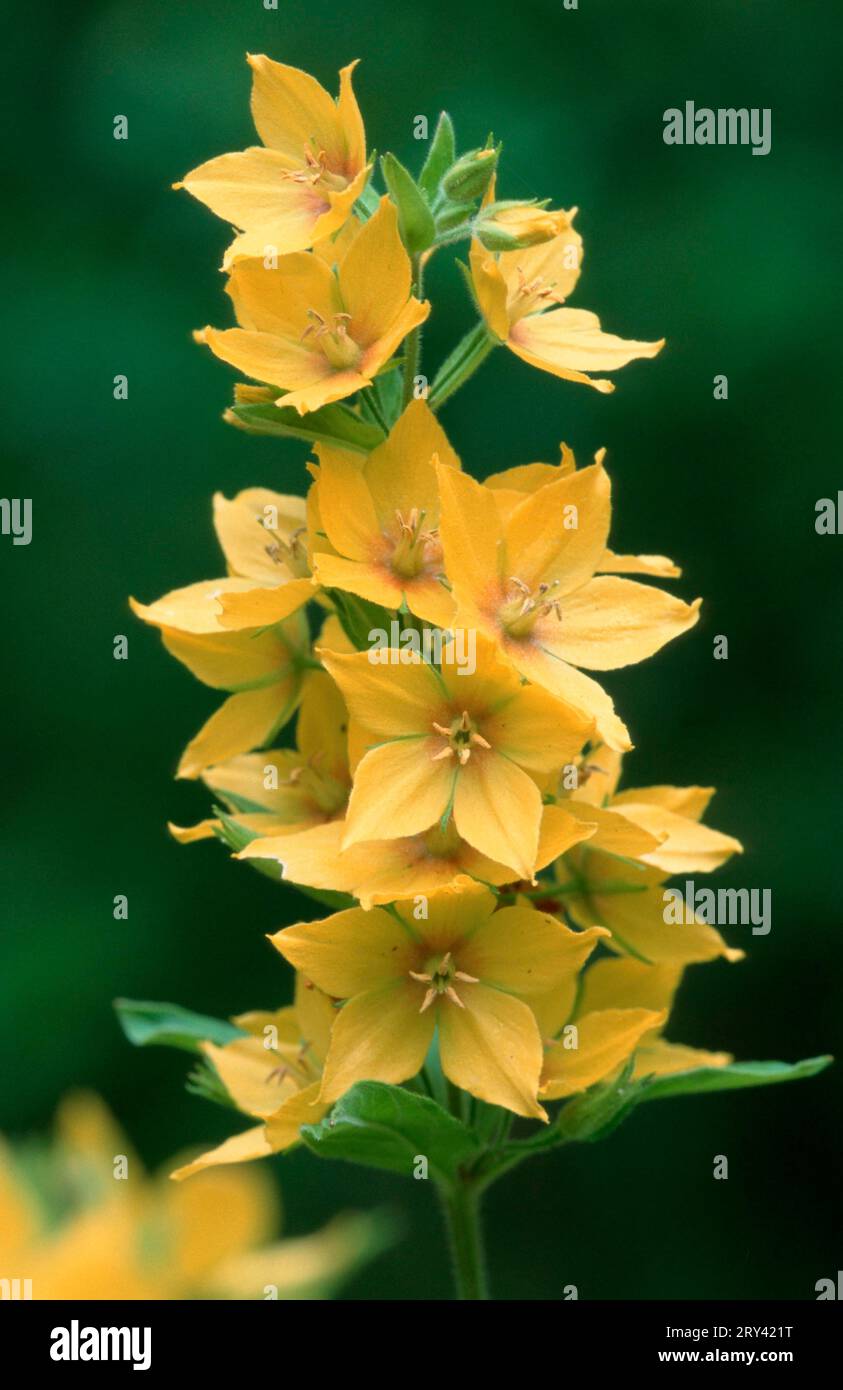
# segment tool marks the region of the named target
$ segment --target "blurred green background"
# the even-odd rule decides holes
[[[229,322],[218,268],[228,229],[170,183],[207,157],[253,143],[246,50],[307,68],[334,91],[338,66],[360,56],[358,88],[371,146],[419,167],[413,117],[449,109],[463,147],[481,143],[490,127],[504,142],[501,196],[544,196],[580,210],[586,265],[575,299],[621,336],[669,339],[659,360],[625,368],[612,398],[550,378],[498,352],[441,417],[468,469],[479,475],[535,458],[555,459],[562,438],[584,459],[606,444],[617,494],[615,549],[668,552],[685,567],[679,592],[706,597],[700,626],[652,660],[607,680],[638,744],[626,780],[716,783],[713,823],[745,841],[747,853],[717,881],[773,890],[773,930],[766,939],[733,929],[749,960],[690,972],[670,1033],[677,1040],[787,1061],[836,1048],[841,1010],[840,538],[815,535],[815,503],[843,486],[834,426],[840,399],[840,329],[831,303],[840,243],[837,41],[824,4],[596,0],[471,4],[281,0],[276,12],[256,0],[124,0],[66,6],[54,2],[18,9],[4,32],[7,335],[3,368],[3,495],[34,498],[34,539],[27,549],[0,538],[5,620],[0,1128],[17,1134],[46,1124],[62,1091],[83,1082],[106,1096],[150,1163],[232,1130],[226,1115],[183,1092],[184,1059],[172,1052],[132,1050],[109,1010],[114,995],[165,999],[218,1015],[283,1002],[289,979],[263,934],[318,908],[229,860],[218,844],[177,848],[164,827],[205,813],[202,789],[172,780],[178,753],[218,699],[192,679],[129,614],[126,601],[220,573],[210,522],[210,494],[256,484],[303,491],[305,446],[250,438],[221,423],[234,374],[190,341],[193,326]],[[568,1282],[585,1298],[805,1298],[840,1265],[840,1083],[834,1071],[800,1086],[662,1103],[642,1110],[607,1142],[536,1160],[495,1188],[488,1203],[494,1292],[501,1297],[559,1297]],[[440,1298],[451,1287],[433,1188],[295,1154],[276,1163],[291,1231],[309,1230],[339,1208],[389,1204],[403,1215],[407,1239],[348,1288],[358,1298]],[[689,98],[699,105],[772,107],[772,150],[665,147],[661,113]],[[430,373],[472,317],[457,270],[442,252],[428,281],[435,308],[424,345]],[[114,894],[129,895],[129,922],[112,920]],[[116,633],[129,634],[129,661],[111,659]],[[712,1180],[713,1155],[729,1156],[729,1181]],[[114,374],[129,375],[129,401],[113,401]],[[729,401],[713,400],[713,376],[728,375]],[[712,659],[714,635],[729,636],[729,660]],[[112,139],[114,115],[128,116],[129,141]]]

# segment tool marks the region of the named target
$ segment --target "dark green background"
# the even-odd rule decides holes
[[[251,143],[247,49],[312,70],[333,91],[338,67],[356,56],[369,144],[418,166],[413,117],[449,108],[463,146],[481,143],[490,127],[505,141],[500,192],[580,206],[587,261],[573,304],[597,310],[611,332],[669,341],[660,359],[624,369],[611,398],[547,377],[499,351],[442,416],[467,468],[479,475],[532,458],[553,459],[563,437],[585,458],[605,443],[617,493],[616,548],[671,553],[684,567],[681,593],[706,597],[700,626],[652,660],[607,680],[640,746],[628,763],[630,780],[716,783],[715,824],[745,841],[747,853],[718,881],[773,890],[773,932],[765,939],[734,929],[750,960],[692,970],[671,1028],[673,1038],[756,1057],[793,1059],[835,1049],[840,1008],[840,566],[843,538],[815,535],[815,502],[843,486],[837,439],[840,394],[838,137],[833,102],[840,59],[826,4],[585,0],[571,13],[557,0],[480,4],[282,0],[276,13],[254,0],[126,0],[122,3],[17,6],[5,27],[4,300],[11,317],[2,372],[3,495],[34,498],[34,539],[28,549],[1,538],[5,656],[0,1127],[17,1133],[46,1123],[64,1088],[81,1081],[102,1091],[153,1164],[183,1145],[229,1133],[226,1115],[184,1094],[179,1055],[131,1050],[109,1013],[114,995],[170,999],[218,1015],[282,1001],[288,977],[263,935],[313,906],[230,861],[216,844],[181,849],[167,838],[164,821],[198,819],[208,804],[200,788],[171,781],[179,751],[216,703],[127,612],[128,592],[145,600],[220,570],[210,524],[210,494],[256,484],[303,491],[305,448],[250,438],[221,424],[233,374],[189,340],[193,326],[229,321],[218,268],[227,228],[170,183],[207,157]],[[833,1072],[800,1086],[647,1106],[605,1144],[555,1154],[502,1181],[488,1203],[494,1290],[500,1297],[558,1297],[569,1282],[585,1297],[814,1297],[814,1283],[840,1266],[838,1083]],[[298,1154],[278,1162],[291,1230],[310,1229],[339,1207],[393,1204],[406,1221],[406,1241],[354,1283],[357,1297],[444,1297],[450,1286],[433,1190]],[[773,152],[759,159],[746,148],[668,148],[662,142],[662,111],[684,103],[772,107]],[[444,252],[429,279],[435,306],[424,348],[431,371],[472,317],[459,277]],[[113,894],[129,895],[129,922],[113,922]],[[114,634],[129,634],[130,660],[112,660]],[[729,1156],[729,1182],[712,1180],[713,1155]],[[112,400],[114,374],[129,375],[129,401]],[[714,635],[729,636],[729,661],[712,660]],[[727,373],[729,401],[713,401],[712,378]],[[113,141],[113,115],[128,116],[129,141]]]

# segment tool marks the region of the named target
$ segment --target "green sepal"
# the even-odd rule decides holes
[[[390,197],[397,207],[400,233],[406,249],[411,256],[417,255],[431,246],[435,238],[436,230],[432,213],[421,191],[413,178],[393,154],[389,153],[381,157],[380,166]]]
[[[418,1158],[426,1157],[429,1175],[445,1186],[453,1184],[481,1153],[481,1144],[476,1134],[431,1099],[400,1087],[378,1082],[357,1082],[334,1106],[332,1110],[319,1124],[302,1126],[300,1133],[305,1145],[320,1157],[340,1159],[412,1177]]]
[[[418,179],[418,184],[423,194],[432,202],[435,196],[444,173],[453,163],[456,157],[456,148],[454,127],[449,114],[443,110],[439,116],[435,132],[424,164]]]
[[[205,1040],[222,1046],[246,1034],[228,1021],[202,1015],[169,1003],[118,999],[113,1002],[119,1024],[129,1041],[136,1046],[161,1045],[174,1047],[193,1053],[199,1053],[199,1044]]]
[[[382,442],[385,436],[379,425],[363,418],[347,406],[340,403],[329,404],[302,416],[291,408],[259,403],[255,404],[234,404],[230,410],[238,424],[249,432],[256,434],[299,439],[309,443],[320,442],[366,454]]]

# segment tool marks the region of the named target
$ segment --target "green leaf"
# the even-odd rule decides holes
[[[436,194],[441,178],[456,158],[455,133],[451,118],[444,110],[440,114],[428,154],[418,180],[419,186],[424,195],[432,202]]]
[[[222,1046],[243,1035],[243,1031],[224,1020],[202,1015],[169,1003],[116,999],[114,1005],[119,1023],[130,1042],[137,1046],[158,1045],[172,1046],[193,1053],[199,1053],[199,1043],[206,1040]]]
[[[301,416],[293,409],[270,404],[236,404],[231,407],[231,413],[240,425],[251,433],[334,444],[347,449],[366,454],[384,440],[384,432],[378,425],[363,419],[349,407],[338,402]]]
[[[447,1185],[454,1181],[461,1170],[478,1157],[482,1145],[475,1134],[431,1099],[396,1086],[369,1081],[356,1083],[318,1125],[303,1126],[300,1132],[304,1143],[318,1156],[358,1163],[411,1177],[417,1158],[425,1156],[430,1176]]]
[[[422,193],[410,174],[393,154],[385,154],[381,160],[381,169],[390,197],[397,207],[400,233],[406,249],[412,257],[432,246],[436,233],[433,216]]]
[[[336,613],[343,630],[356,650],[367,650],[371,645],[369,633],[374,630],[381,630],[389,633],[393,613],[381,606],[353,595],[347,591],[330,589],[325,591],[335,607]]]
[[[684,1072],[642,1079],[639,1100],[646,1101],[681,1095],[697,1094],[777,1084],[804,1079],[818,1074],[832,1063],[833,1057],[825,1055],[790,1064],[774,1061],[746,1061],[734,1063],[724,1067],[705,1067]]]

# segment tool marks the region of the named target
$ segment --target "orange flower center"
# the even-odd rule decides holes
[[[306,312],[310,322],[302,335],[302,341],[312,334],[315,342],[331,366],[340,371],[357,367],[361,357],[361,350],[348,332],[348,325],[351,315],[343,312],[334,313],[332,325],[316,310],[309,308]]]
[[[344,172],[331,168],[326,152],[320,149],[316,154],[307,142],[304,147],[302,164],[300,168],[282,172],[281,177],[325,191],[343,191],[348,185],[349,181]]]
[[[425,528],[426,510],[414,507],[406,514],[396,509],[397,534],[394,538],[391,565],[395,574],[404,579],[415,578],[421,574],[438,572],[442,563],[442,550],[437,528]]]
[[[561,621],[561,605],[552,595],[559,583],[558,579],[548,583],[544,582],[532,589],[515,575],[506,580],[505,597],[498,614],[501,624],[509,635],[516,638],[528,636],[532,631],[538,619],[552,613]]]
[[[422,972],[409,971],[411,978],[428,986],[423,999],[419,1012],[423,1012],[439,997],[444,996],[460,1008],[465,1007],[452,983],[456,980],[466,984],[479,982],[478,979],[458,969],[452,959],[451,950],[440,956],[434,956],[425,961],[425,968]]]
[[[511,296],[509,307],[511,320],[515,322],[529,314],[545,309],[550,303],[562,304],[565,298],[554,291],[556,282],[537,275],[528,281],[520,265],[517,269],[518,283]]]
[[[461,765],[466,765],[473,750],[478,747],[489,750],[492,745],[479,733],[474,722],[464,709],[461,715],[453,719],[450,726],[444,726],[434,721],[432,727],[445,741],[444,746],[432,755],[432,761],[455,756]]]

